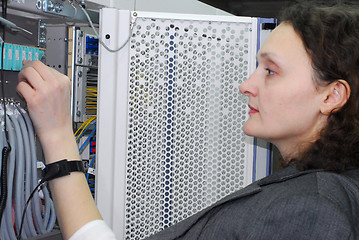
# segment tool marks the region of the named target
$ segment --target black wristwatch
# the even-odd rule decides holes
[[[77,160],[75,161],[67,161],[67,159],[65,159],[46,165],[46,166],[43,171],[43,176],[42,180],[43,182],[52,180],[61,177],[65,176],[70,175],[71,172],[83,172],[84,174],[84,167],[82,161]]]

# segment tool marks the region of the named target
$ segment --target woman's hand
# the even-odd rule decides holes
[[[18,82],[17,90],[25,99],[27,103],[29,113],[34,125],[36,132],[40,139],[48,163],[62,158],[66,158],[66,156],[62,156],[60,151],[56,151],[56,147],[64,145],[70,138],[72,142],[73,135],[70,104],[71,96],[71,82],[68,77],[45,65],[39,61],[25,61],[23,67],[18,76],[19,84]],[[45,153],[51,153],[50,155]]]
[[[18,76],[19,84],[18,82],[17,90],[26,100],[29,112],[38,135],[41,137],[58,131],[71,129],[70,98],[71,100],[71,81],[64,75],[38,61],[31,62],[24,62],[24,65]]]

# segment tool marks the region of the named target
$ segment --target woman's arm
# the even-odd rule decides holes
[[[17,90],[26,100],[30,116],[32,120],[38,136],[41,142],[45,157],[46,164],[52,163],[63,159],[72,160],[80,160],[79,153],[72,129],[72,125],[70,105],[71,93],[71,83],[69,79],[55,70],[46,66],[38,61],[33,62],[24,62],[24,65],[18,76],[19,81]],[[93,220],[102,219],[89,190],[84,174],[78,172],[74,172],[67,176],[51,180],[50,185],[57,215],[64,238],[67,239],[82,226]]]

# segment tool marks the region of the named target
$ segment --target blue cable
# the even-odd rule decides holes
[[[88,143],[91,138],[94,134],[96,130],[96,124],[93,130],[92,130],[90,134],[86,140],[81,146],[79,149],[79,151],[80,153],[83,149]]]
[[[85,129],[80,136],[76,137],[78,138],[77,142],[79,142],[79,141],[85,132],[95,124],[96,124],[96,120],[95,122],[85,128]]]
[[[89,167],[90,169],[93,165],[96,158],[96,154],[92,159],[89,165]],[[88,183],[89,181],[89,174],[87,171],[86,175],[86,179]]]
[[[88,143],[96,131],[96,125],[95,125],[94,129],[91,132],[85,141],[81,146],[79,149],[79,151],[80,153],[83,149]],[[82,137],[85,132],[95,124],[96,124],[96,121],[95,122],[89,125],[78,138],[79,140]],[[96,154],[92,159],[89,165],[89,167],[90,169],[93,165],[96,158]],[[95,184],[94,182],[89,182],[89,174],[87,171],[86,176],[86,181],[87,181],[89,185],[90,183]],[[89,187],[92,193],[93,192],[95,191],[94,188]],[[79,141],[78,139],[77,143]]]

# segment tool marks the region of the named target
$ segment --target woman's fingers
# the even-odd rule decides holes
[[[49,67],[45,65],[39,61],[24,61],[23,67],[18,75],[18,80],[20,87],[27,83],[34,91],[38,92],[38,95],[42,95],[45,97],[50,97],[51,91],[55,91],[60,90],[65,87],[66,89],[68,86],[70,81],[68,77]],[[23,95],[28,102],[32,100],[25,97],[26,93],[21,92],[23,91],[29,91],[29,88],[19,87],[18,90],[21,95]]]
[[[18,92],[24,97],[28,105],[28,110],[39,135],[45,135],[50,132],[69,128],[72,132],[71,125],[71,113],[70,109],[71,89],[71,81],[64,75],[38,61],[34,62],[25,62],[23,68],[20,72],[18,77],[19,81],[17,88]]]
[[[45,65],[40,61],[24,61],[23,64],[23,69],[31,68],[35,70],[40,76],[43,81],[47,81],[55,79],[54,78],[54,73],[58,71],[55,70]]]
[[[38,71],[36,70],[31,66],[24,66],[21,70],[18,75],[18,80],[19,84],[21,82],[29,84],[34,90],[40,89],[42,84],[44,80]]]
[[[27,99],[31,99],[31,96],[33,96],[35,92],[35,91],[31,85],[26,81],[19,81],[19,82],[16,89],[18,94],[23,98],[26,100]]]

